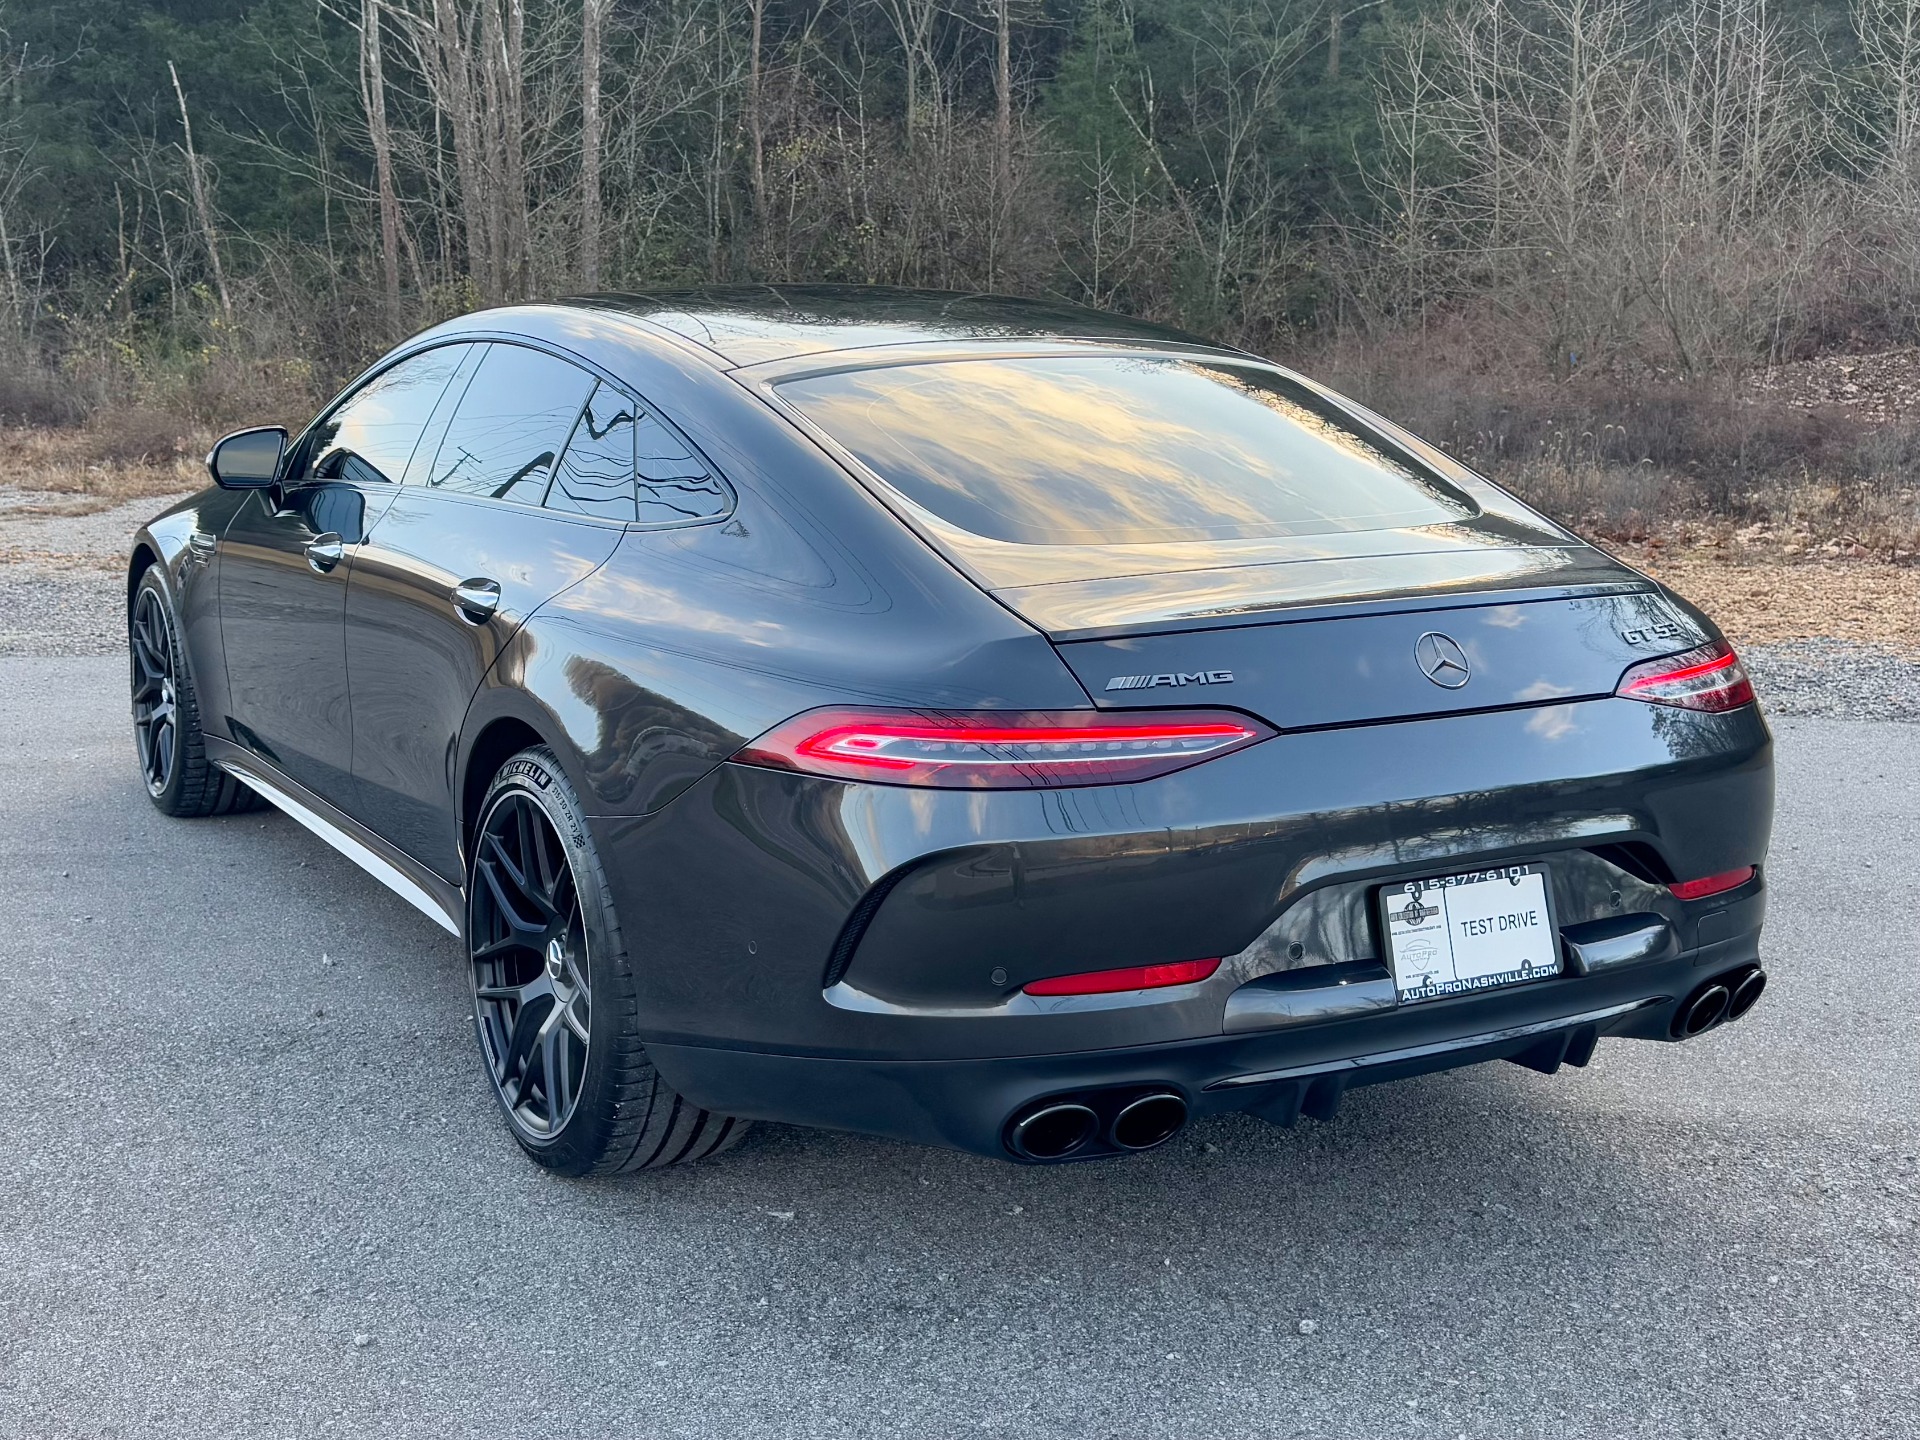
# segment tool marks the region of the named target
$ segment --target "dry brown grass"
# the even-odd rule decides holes
[[[1869,558],[1794,557],[1751,550],[1732,551],[1714,546],[1659,544],[1616,547],[1616,553],[1678,591],[1711,615],[1737,644],[1835,638],[1920,652],[1920,568]]]
[[[1877,558],[1900,564],[1920,560],[1920,487],[1904,481],[1771,481],[1717,500],[1692,478],[1641,469],[1534,466],[1499,477],[1527,501],[1587,537],[1601,542],[1705,547],[1751,556]]]
[[[110,425],[74,429],[18,428],[0,429],[0,514],[16,516],[90,514],[136,500],[177,494],[207,483],[199,456],[207,446],[203,436],[185,432],[148,412],[133,412]]]

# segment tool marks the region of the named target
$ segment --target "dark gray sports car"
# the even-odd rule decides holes
[[[1773,789],[1770,738],[1739,660],[1706,617],[1397,426],[1261,358],[1106,314],[992,297],[858,289],[764,288],[574,300],[483,312],[431,329],[387,355],[292,441],[278,428],[229,435],[208,458],[217,485],[155,519],[136,539],[128,579],[135,731],[146,788],[166,813],[205,816],[265,797],[465,941],[482,1059],[514,1136],[539,1163],[572,1173],[660,1166],[716,1153],[755,1118],[844,1128],[1043,1163],[1148,1149],[1211,1112],[1330,1119],[1348,1087],[1497,1058],[1544,1071],[1586,1063],[1602,1036],[1684,1040],[1746,1012],[1765,984],[1756,960]]]

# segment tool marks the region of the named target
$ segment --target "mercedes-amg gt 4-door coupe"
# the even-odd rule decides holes
[[[1757,960],[1773,794],[1771,740],[1740,659],[1704,615],[1402,428],[1285,367],[1186,334],[1089,310],[975,294],[762,286],[494,308],[434,327],[384,356],[293,439],[276,427],[229,434],[208,457],[214,483],[140,531],[127,575],[134,730],[145,787],[165,813],[197,817],[268,801],[339,849],[465,945],[479,1053],[510,1131],[533,1160],[568,1174],[661,1166],[715,1154],[755,1118],[863,1132],[1040,1164],[1145,1151],[1216,1112],[1330,1120],[1348,1088],[1499,1058],[1545,1072],[1586,1063],[1603,1037],[1685,1041],[1747,1012],[1766,983]]]

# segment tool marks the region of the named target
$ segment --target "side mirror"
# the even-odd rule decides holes
[[[267,488],[275,483],[288,437],[286,429],[277,426],[247,429],[234,432],[218,440],[207,458],[208,469],[216,484],[227,489],[254,489]]]

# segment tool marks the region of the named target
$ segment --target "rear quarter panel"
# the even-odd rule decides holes
[[[787,424],[732,380],[673,372],[635,373],[630,383],[683,428],[738,491],[737,509],[724,520],[684,527],[629,530],[608,563],[537,611],[492,668],[469,713],[462,750],[497,717],[518,717],[552,740],[591,814],[640,816],[658,810],[759,733],[803,710],[834,703],[967,708],[1071,708],[1088,706],[1088,697],[1047,641],[955,571]]]

